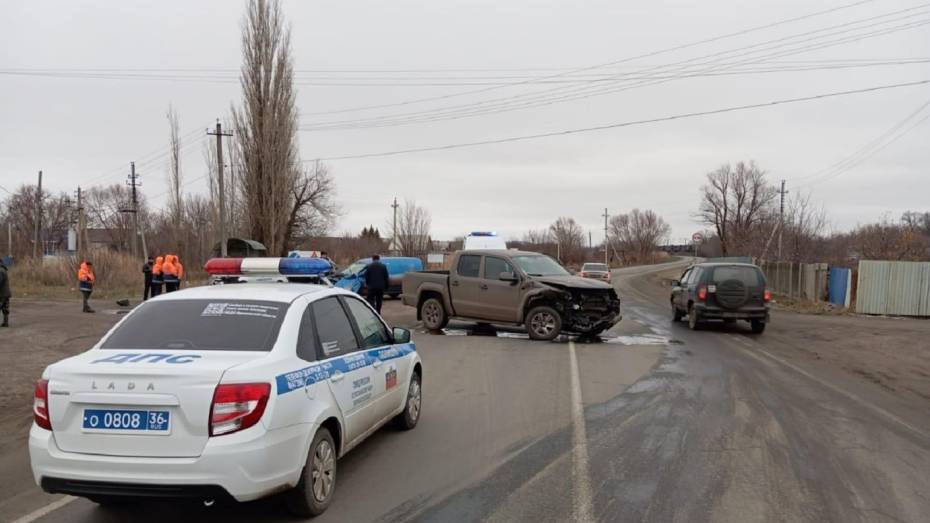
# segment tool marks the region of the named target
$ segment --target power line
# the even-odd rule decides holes
[[[541,77],[545,78],[558,77],[571,72],[581,72],[608,67],[641,59],[690,48],[738,36],[835,12],[874,2],[876,0],[861,0],[856,2],[777,21],[691,42],[595,65],[572,69],[565,73]],[[362,106],[333,110],[301,113],[301,116],[311,116],[327,114],[335,114],[418,104],[492,91],[521,84],[517,83],[511,86],[496,86],[450,94],[408,100],[400,102]]]
[[[611,88],[602,86],[571,88],[554,88],[527,94],[522,94],[441,108],[353,120],[322,122],[303,130],[317,130],[321,128],[343,128],[376,127],[447,120],[497,113],[608,94],[659,83],[664,83],[667,79]],[[930,3],[916,8],[906,9],[815,30],[697,57],[650,69],[641,70],[637,73],[647,73],[652,70],[681,65],[677,70],[689,76],[688,67],[721,64],[716,67],[705,68],[702,72],[714,71],[724,67],[744,64],[757,61],[760,56],[730,64],[719,61],[754,53],[771,51],[788,46],[890,23],[909,19],[924,13],[906,15],[897,19],[887,20],[860,27],[856,27],[792,42],[790,40],[887,17],[922,8]],[[760,58],[776,58],[878,36],[930,23],[930,18],[917,22],[841,38],[832,41],[816,43],[767,55]],[[770,47],[731,56],[688,65],[696,61],[739,52],[771,44],[778,44]]]
[[[834,92],[795,98],[776,100],[768,102],[735,106],[705,111],[685,113],[662,117],[616,123],[590,127],[519,136],[497,139],[398,150],[372,153],[325,157],[305,161],[325,161],[381,157],[423,152],[453,149],[520,141],[597,131],[625,127],[712,115],[751,109],[857,94],[928,84],[930,79],[910,82],[884,85],[845,91]]]

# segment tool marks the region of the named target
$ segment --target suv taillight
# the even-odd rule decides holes
[[[37,426],[47,430],[52,430],[49,413],[48,404],[48,380],[44,379],[40,379],[36,384],[34,396],[34,407],[33,405],[34,420]]]
[[[708,290],[706,285],[704,284],[700,284],[697,289],[697,298],[702,301],[706,300],[707,296],[707,292]]]
[[[250,427],[256,424],[262,416],[269,398],[271,386],[267,383],[249,383],[245,384],[222,384],[217,386],[212,400],[209,432],[210,436],[216,436],[233,433]]]
[[[770,302],[772,297],[772,294],[770,290],[766,288],[763,295],[764,302]]]

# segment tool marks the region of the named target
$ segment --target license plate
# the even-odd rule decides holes
[[[84,409],[82,427],[84,431],[91,432],[125,433],[130,434],[146,433],[163,434],[168,434],[170,426],[170,415],[169,411],[153,410],[96,409]]]

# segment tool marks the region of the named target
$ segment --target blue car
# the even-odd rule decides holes
[[[419,258],[407,257],[382,257],[380,261],[387,267],[389,275],[389,285],[386,294],[392,298],[396,298],[401,294],[403,277],[407,272],[423,271],[423,263]],[[365,294],[365,282],[364,277],[366,267],[372,262],[371,258],[364,258],[356,261],[342,271],[335,286],[361,294]]]

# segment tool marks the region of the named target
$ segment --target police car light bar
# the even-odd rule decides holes
[[[278,274],[286,276],[324,276],[333,271],[333,267],[329,261],[319,258],[211,258],[204,266],[204,271],[213,276],[226,276],[256,274]]]
[[[474,231],[476,232],[472,232],[467,236],[478,237],[492,237],[497,236],[497,233],[493,231]]]

